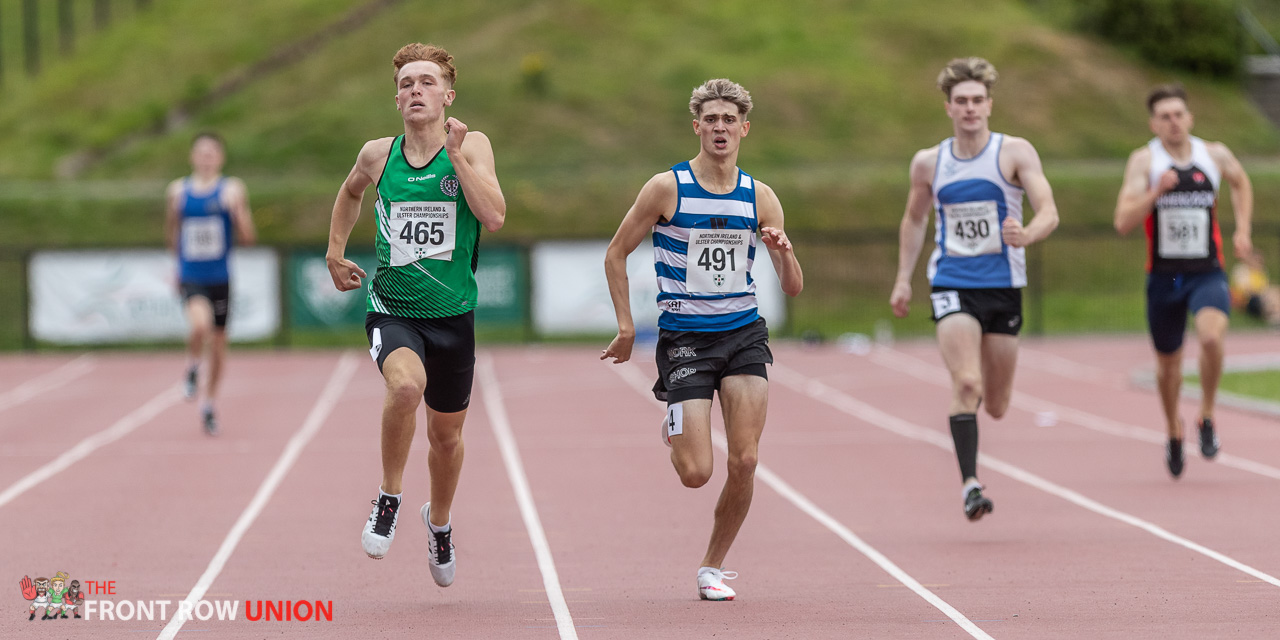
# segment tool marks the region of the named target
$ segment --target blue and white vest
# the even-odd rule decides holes
[[[220,284],[229,282],[228,259],[232,244],[232,225],[230,211],[220,200],[226,179],[220,179],[209,193],[197,195],[193,192],[190,179],[186,178],[183,183],[182,198],[179,208],[179,225],[178,252],[180,281],[201,284]]]
[[[929,260],[928,276],[932,286],[952,288],[1021,288],[1027,285],[1025,249],[1005,245],[1002,239],[1001,227],[1008,217],[1021,221],[1023,189],[1010,184],[1001,173],[998,161],[1004,135],[992,132],[985,148],[974,158],[958,159],[953,152],[954,137],[940,143],[933,181],[935,214],[935,248]]]
[[[667,330],[708,332],[732,330],[754,322],[758,317],[755,283],[750,274],[756,251],[757,216],[754,179],[740,169],[737,187],[728,194],[712,194],[699,185],[687,160],[672,167],[678,186],[677,208],[670,221],[661,221],[653,227],[654,260],[659,292],[657,300],[660,311],[659,327]]]

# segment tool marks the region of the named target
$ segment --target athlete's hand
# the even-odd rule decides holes
[[[773,227],[760,227],[761,238],[766,247],[771,250],[792,251],[792,246],[784,231]]]
[[[635,339],[634,334],[628,335],[619,332],[607,348],[602,353],[599,360],[605,360],[609,358],[614,358],[613,363],[618,364],[624,363],[630,359]]]
[[[1253,258],[1253,247],[1250,234],[1242,230],[1237,230],[1233,236],[1236,259],[1248,261]]]
[[[1179,184],[1179,177],[1175,169],[1170,169],[1162,174],[1156,186],[1156,190],[1157,194],[1162,195],[1174,189]]]
[[[340,291],[348,291],[361,288],[361,278],[367,277],[366,272],[353,262],[344,258],[326,257],[326,262],[336,288]]]
[[[446,121],[445,128],[447,135],[444,146],[450,157],[456,157],[460,151],[462,145],[468,131],[467,125],[453,117],[449,117]]]
[[[895,282],[890,298],[890,302],[893,312],[896,317],[903,318],[907,316],[909,311],[909,306],[912,295],[912,288],[909,282]]]
[[[23,576],[25,577],[18,582],[24,599],[29,600],[34,600],[37,595],[37,590],[29,576]]]
[[[1007,217],[1002,226],[1002,238],[1005,244],[1014,247],[1022,247],[1028,245],[1028,239],[1023,226],[1021,222],[1011,217]]]

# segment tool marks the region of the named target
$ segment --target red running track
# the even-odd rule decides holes
[[[426,537],[416,511],[427,495],[424,434],[419,431],[406,479],[406,504],[395,545],[382,562],[365,558],[357,538],[380,479],[378,439],[382,379],[362,352],[233,353],[224,387],[219,438],[201,433],[195,407],[177,396],[181,354],[26,355],[0,360],[0,571],[10,586],[0,601],[0,638],[101,638],[692,638],[1268,638],[1280,634],[1280,544],[1280,431],[1277,419],[1222,407],[1218,414],[1224,454],[1212,464],[1192,455],[1181,481],[1165,472],[1155,392],[1130,384],[1130,375],[1152,364],[1145,339],[1025,340],[1013,407],[1002,421],[980,416],[984,479],[997,510],[976,525],[962,518],[957,467],[948,443],[946,378],[932,341],[859,355],[779,343],[753,507],[726,565],[740,573],[735,603],[701,603],[694,582],[723,472],[701,491],[682,488],[656,435],[662,412],[645,389],[653,376],[650,358],[618,367],[596,361],[596,348],[536,347],[483,350],[466,435],[466,462],[454,512],[459,578],[448,590],[433,585],[426,567]],[[166,619],[143,619],[30,621],[16,582],[62,571],[83,582],[114,580],[114,593],[85,595],[111,604],[169,601]],[[332,602],[332,621],[249,621],[244,601]],[[238,602],[236,619],[173,620],[177,601]],[[1228,354],[1280,352],[1280,338],[1264,334],[1231,336]]]

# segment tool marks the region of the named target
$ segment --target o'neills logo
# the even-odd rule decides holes
[[[87,599],[83,595],[117,596],[116,580],[85,580],[82,592],[80,580],[71,580],[69,574],[59,571],[52,578],[40,577],[32,580],[28,575],[18,582],[22,596],[27,602],[27,619],[34,622],[36,614],[41,614],[41,620],[80,619],[111,622],[124,621],[210,620],[231,621],[242,620],[246,621],[333,622],[334,608],[332,600],[245,600],[242,618],[239,600],[178,600],[105,598]]]

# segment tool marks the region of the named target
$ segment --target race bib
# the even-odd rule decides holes
[[[402,266],[424,259],[451,261],[456,237],[457,202],[392,202],[388,218],[390,252],[390,266]]]
[[[1002,246],[998,209],[996,201],[979,201],[956,203],[943,205],[945,224],[945,246],[947,255],[955,257],[973,257],[983,255],[1000,253]]]
[[[721,230],[693,229],[690,234],[686,268],[686,287],[689,294],[715,294],[747,292],[747,257],[751,230]]]
[[[957,290],[931,292],[930,297],[934,312],[934,318],[939,319],[949,314],[960,310],[961,308]]]
[[[184,218],[181,229],[183,253],[185,259],[191,261],[209,261],[223,258],[226,250],[226,241],[223,221],[220,216],[205,216]]]
[[[1160,208],[1158,214],[1159,223],[1158,234],[1158,253],[1161,258],[1183,259],[1194,258],[1207,258],[1209,254],[1209,211],[1204,208]]]

